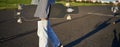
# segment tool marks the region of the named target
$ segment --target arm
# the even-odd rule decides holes
[[[47,14],[46,10],[47,8],[48,0],[40,0],[37,7],[35,12],[34,17],[39,17],[40,19],[45,18],[47,18]]]

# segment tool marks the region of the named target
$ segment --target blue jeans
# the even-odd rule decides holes
[[[50,44],[51,43],[53,47],[58,47],[60,44],[60,42],[58,38],[54,32],[53,31],[50,25],[50,21],[48,20],[40,20],[42,21],[38,21],[38,29],[37,33],[39,38],[39,47],[48,47],[48,40],[50,40]]]

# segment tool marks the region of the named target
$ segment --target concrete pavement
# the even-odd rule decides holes
[[[112,22],[117,20],[120,19],[120,17],[111,18],[111,16],[107,16],[107,15],[112,15],[110,10],[110,6],[82,6],[78,7],[79,9],[79,13],[77,14],[71,14],[72,18],[71,22],[66,20],[66,16],[63,18],[57,18],[53,19],[55,18],[50,19],[51,21],[51,25],[53,28],[53,29],[58,36],[61,41],[64,45],[66,47],[117,47],[117,43],[118,44],[120,43],[119,38],[120,40],[120,22],[117,22],[117,24],[111,24]],[[37,27],[36,22],[31,21],[25,22],[21,24],[16,23],[16,20],[13,15],[15,11],[9,10],[1,10],[0,13],[1,17],[0,18],[0,47],[38,47],[38,38],[36,33],[36,29]],[[98,15],[94,14],[87,14],[90,13],[96,13],[105,14],[106,16]]]

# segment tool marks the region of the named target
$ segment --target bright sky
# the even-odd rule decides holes
[[[102,0],[105,1],[116,1],[114,0]]]

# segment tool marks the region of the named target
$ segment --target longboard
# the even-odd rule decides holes
[[[38,6],[34,5],[26,5],[28,6],[23,6],[22,10],[19,12],[21,12],[20,16],[25,20],[30,21],[38,20],[39,18],[38,17],[34,17],[34,12],[35,14],[36,8]],[[52,6],[51,4],[49,16],[51,18],[63,18],[65,16],[66,12],[66,7],[64,5],[60,4],[53,4]]]

